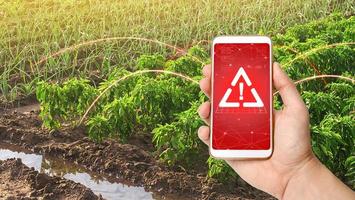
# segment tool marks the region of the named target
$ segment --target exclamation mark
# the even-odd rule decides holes
[[[243,82],[240,82],[239,85],[240,93],[239,100],[243,100]]]

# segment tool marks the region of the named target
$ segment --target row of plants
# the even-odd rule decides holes
[[[203,124],[197,114],[197,109],[200,104],[208,99],[201,92],[195,81],[190,81],[171,74],[148,72],[156,69],[183,74],[197,81],[202,78],[201,70],[204,64],[210,62],[209,53],[202,48],[196,46],[189,49],[187,54],[180,57],[175,60],[168,60],[161,55],[143,55],[137,59],[135,70],[146,70],[148,73],[141,73],[118,82],[121,78],[136,72],[129,71],[122,67],[113,67],[105,80],[97,84],[85,78],[75,78],[67,80],[63,83],[40,82],[37,88],[37,97],[41,105],[41,117],[46,127],[50,129],[57,129],[69,122],[73,125],[77,125],[79,120],[99,94],[102,94],[85,118],[84,123],[91,138],[100,142],[106,138],[116,138],[124,143],[133,134],[139,133],[138,129],[152,133],[152,141],[161,160],[172,166],[177,165],[188,167],[196,160],[203,160],[207,162],[210,177],[236,177],[235,173],[222,161],[209,158],[206,153],[206,148],[199,140],[197,136],[197,128]],[[312,146],[317,157],[331,169],[335,174],[354,188],[355,172],[355,130],[354,119],[355,93],[353,83],[345,80],[324,78],[302,83],[298,86],[304,100],[309,108],[311,120]],[[354,48],[355,34],[355,17],[346,17],[338,14],[303,25],[298,25],[288,30],[284,34],[280,34],[273,37],[275,59],[283,65],[284,69],[292,79],[297,80],[316,75],[327,74],[336,74],[353,79],[355,66]],[[283,104],[279,96],[275,96],[274,101],[275,107],[279,107]]]

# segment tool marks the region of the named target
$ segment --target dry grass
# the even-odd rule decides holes
[[[11,101],[18,97],[33,94],[36,83],[40,80],[56,79],[61,81],[63,77],[78,76],[86,76],[94,70],[98,71],[103,78],[113,66],[120,66],[133,69],[136,57],[145,53],[160,53],[167,56],[172,55],[175,51],[160,44],[154,44],[145,41],[119,40],[95,44],[73,51],[63,53],[56,57],[51,57],[41,65],[35,65],[36,62],[60,50],[85,42],[104,38],[121,37],[134,37],[145,38],[160,41],[184,49],[198,43],[204,44],[216,35],[255,34],[261,33],[271,35],[285,31],[288,27],[323,17],[334,11],[339,11],[349,15],[354,13],[354,8],[351,0],[334,1],[304,0],[275,0],[244,0],[234,1],[230,0],[216,1],[211,0],[201,1],[174,1],[152,0],[143,1],[123,0],[117,1],[104,0],[0,0],[0,65],[0,101]]]

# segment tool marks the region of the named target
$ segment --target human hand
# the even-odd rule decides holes
[[[278,90],[284,103],[282,110],[274,110],[274,150],[272,155],[269,159],[263,160],[226,160],[229,165],[238,173],[240,177],[253,186],[266,192],[278,198],[282,198],[291,179],[299,173],[310,168],[314,170],[322,166],[311,150],[309,123],[309,116],[308,111],[298,92],[296,87],[286,74],[281,69],[278,63],[274,63],[273,68],[273,84],[276,90]],[[211,66],[209,65],[204,67],[203,71],[204,77],[200,82],[200,86],[203,92],[210,97],[211,85]],[[209,126],[210,120],[210,102],[204,102],[199,109],[199,115]],[[210,136],[209,132],[210,130],[208,126],[201,126],[198,132],[199,137],[205,144],[209,145]]]

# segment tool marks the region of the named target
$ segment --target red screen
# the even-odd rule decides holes
[[[242,44],[236,43],[232,44],[218,43],[214,46],[213,98],[212,143],[213,149],[251,150],[266,150],[270,148],[270,86],[270,45],[266,43],[252,43]]]

